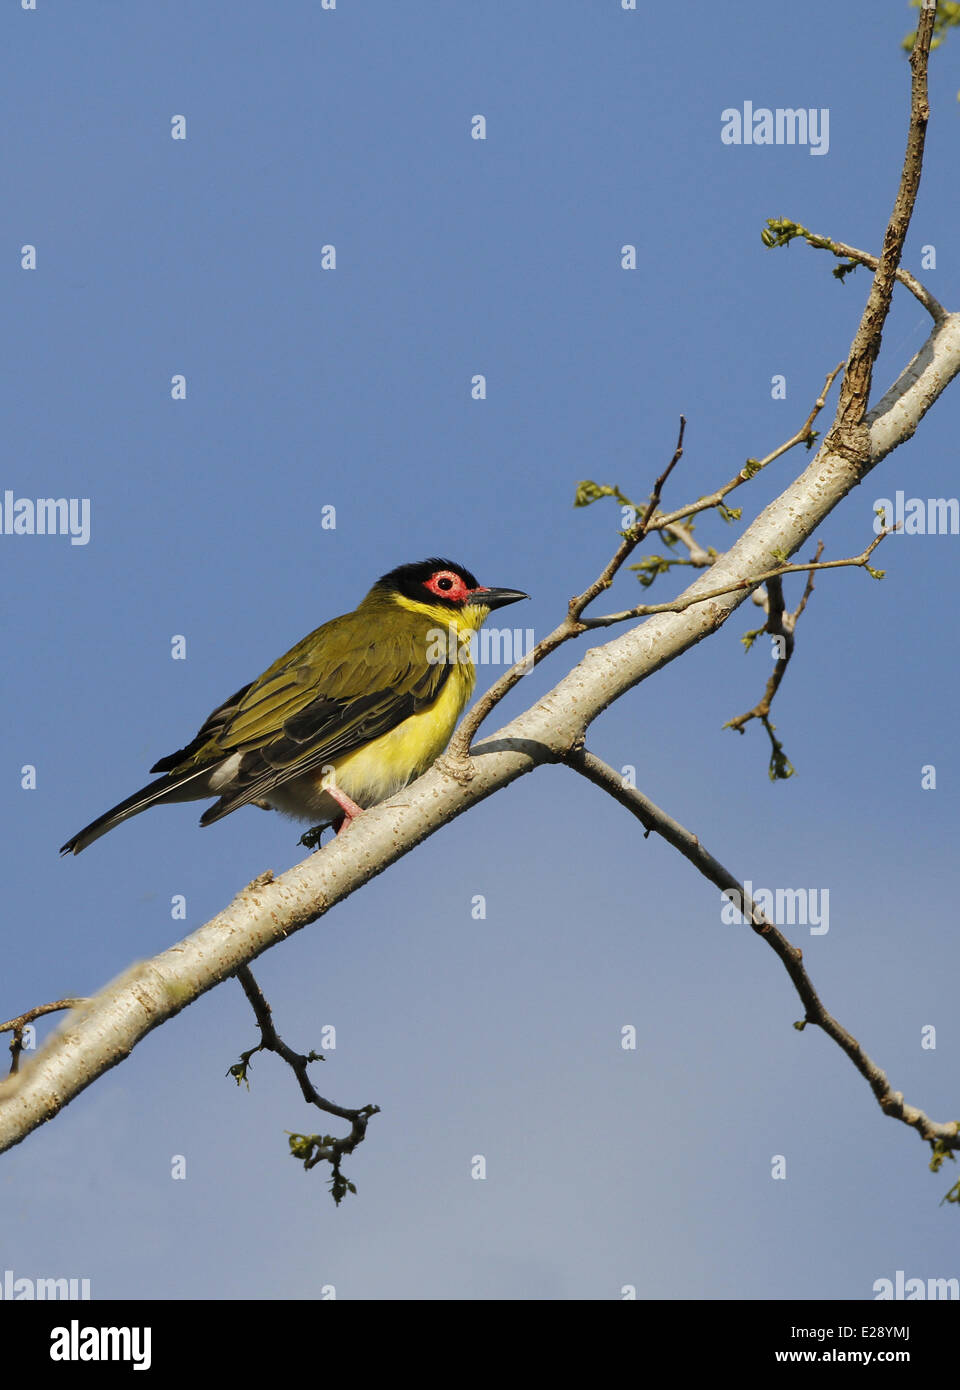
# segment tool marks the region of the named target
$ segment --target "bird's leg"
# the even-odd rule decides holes
[[[340,834],[358,816],[363,813],[363,809],[341,790],[329,785],[324,789],[337,803],[342,809],[344,814],[338,821],[334,822],[336,834]],[[307,830],[301,837],[298,843],[309,849],[319,849],[322,834],[330,823],[325,823]]]
[[[344,812],[343,819],[336,829],[338,834],[352,823],[353,819],[362,814],[363,809],[344,792],[335,786],[331,785],[325,788],[328,794],[340,805]]]

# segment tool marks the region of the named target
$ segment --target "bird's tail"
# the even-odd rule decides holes
[[[60,849],[60,855],[77,854],[114,827],[151,806],[167,800],[171,802],[197,798],[206,794],[206,789],[189,787],[197,778],[209,776],[210,768],[204,767],[183,776],[165,775],[153,781],[96,819],[66,842]]]

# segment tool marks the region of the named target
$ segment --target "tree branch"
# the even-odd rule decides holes
[[[906,149],[899,187],[884,237],[879,261],[860,323],[851,347],[841,388],[833,435],[827,442],[857,458],[864,451],[867,441],[862,437],[871,388],[873,367],[879,353],[883,328],[890,308],[895,278],[921,179],[926,130],[930,113],[927,89],[927,71],[936,10],[936,5],[921,10],[916,42],[910,56],[912,77],[910,115]]]
[[[811,425],[824,406],[832,384],[845,365],[841,361],[827,376],[823,387],[806,420],[795,433],[762,459],[748,458],[741,469],[724,485],[710,494],[667,513],[657,513],[650,517],[646,532],[659,531],[673,532],[674,524],[704,511],[717,508],[732,491],[749,481],[775,460],[800,444],[811,447],[817,436]],[[580,483],[575,505],[587,505],[603,496],[612,495],[623,504],[636,507],[618,488],[602,487],[589,481]]]
[[[793,435],[762,459],[748,459],[742,469],[723,486],[707,496],[664,515],[655,517],[652,530],[666,528],[672,523],[716,507],[734,490],[754,477],[771,463],[800,444],[811,445],[817,437],[811,426],[824,406],[832,384],[843,368],[844,363],[839,363],[827,376],[822,390],[805,422]]]
[[[882,578],[884,571],[873,571],[867,562],[878,545],[896,527],[884,529],[859,556],[824,562],[810,562],[806,564],[785,564],[755,576],[700,593],[690,591],[674,600],[662,604],[640,605],[614,613],[580,620],[581,630],[598,629],[634,619],[662,613],[682,612],[693,604],[703,602],[764,583],[775,581],[788,574],[849,567],[864,567],[876,578]]]
[[[812,568],[796,611],[786,612],[782,586],[779,577],[767,582],[765,596],[755,590],[753,597],[767,612],[767,621],[763,628],[750,632],[742,639],[748,650],[761,632],[766,632],[780,639],[782,644],[774,671],[768,680],[763,697],[753,708],[727,722],[724,727],[735,729],[743,735],[745,724],[755,718],[761,721],[771,742],[769,773],[771,780],[784,780],[794,774],[795,770],[784,752],[782,742],[776,738],[775,728],[769,717],[771,707],[795,648],[794,629],[814,589],[814,573]],[[814,555],[817,563],[824,547],[821,540]]]
[[[917,1130],[923,1140],[949,1150],[960,1149],[960,1121],[934,1122],[922,1111],[905,1102],[902,1093],[894,1091],[886,1075],[845,1028],[826,1010],[802,962],[802,953],[756,905],[740,881],[704,848],[699,839],[637,790],[626,786],[617,771],[583,748],[566,755],[565,762],[620,803],[642,822],[646,834],[657,833],[677,850],[708,880],[720,888],[748,921],[754,932],[765,940],[784,965],[805,1009],[803,1022],[793,1025],[799,1029],[813,1023],[834,1040],[869,1084],[883,1113]]]
[[[834,268],[833,275],[842,280],[848,272],[861,265],[876,271],[880,263],[876,256],[825,236],[814,233],[807,228],[787,218],[769,218],[762,236],[764,244],[771,248],[784,246],[797,237],[803,238],[813,249],[827,249],[838,258],[847,258],[847,264]],[[946,310],[913,274],[902,267],[898,267],[894,275],[918,300],[930,314],[936,324],[946,317]]]
[[[0,1033],[12,1031],[13,1037],[10,1044],[11,1060],[10,1074],[16,1074],[19,1070],[19,1062],[23,1047],[23,1036],[25,1028],[36,1019],[54,1012],[71,1009],[84,1002],[81,998],[69,998],[37,1006],[14,1018],[0,1024]]]
[[[260,1050],[271,1050],[290,1066],[296,1077],[305,1101],[321,1110],[351,1122],[350,1135],[339,1139],[329,1135],[291,1134],[291,1152],[303,1161],[307,1170],[321,1162],[330,1162],[332,1170],[330,1184],[334,1201],[338,1205],[347,1191],[356,1192],[355,1185],[343,1175],[340,1167],[343,1156],[352,1152],[365,1137],[369,1119],[381,1111],[378,1105],[367,1105],[358,1109],[347,1109],[320,1096],[309,1079],[307,1068],[309,1063],[323,1059],[319,1053],[299,1054],[283,1042],[275,1028],[271,1008],[248,966],[242,964],[235,973],[254,1011],[261,1034],[261,1043],[241,1054],[240,1062],[231,1066],[228,1073],[240,1084],[245,1083],[249,1087],[248,1072],[252,1057]]]

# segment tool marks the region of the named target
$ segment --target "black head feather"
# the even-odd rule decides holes
[[[426,601],[456,609],[462,606],[463,598],[454,599],[446,598],[435,590],[427,590],[425,586],[432,576],[444,571],[458,577],[466,590],[475,590],[481,586],[473,573],[460,564],[441,557],[433,557],[399,566],[380,578],[374,588],[398,592],[408,598],[422,602]]]

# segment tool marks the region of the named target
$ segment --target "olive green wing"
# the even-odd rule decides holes
[[[435,701],[452,669],[447,663],[427,661],[427,623],[390,617],[390,630],[372,637],[370,617],[352,613],[319,628],[242,692],[212,714],[207,722],[213,737],[193,751],[182,770],[192,766],[239,759],[219,801],[204,814],[200,824],[210,824],[240,806],[263,799],[275,787],[371,742]]]

